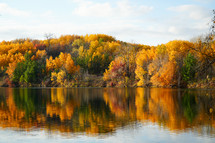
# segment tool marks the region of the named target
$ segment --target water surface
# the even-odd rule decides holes
[[[183,89],[145,88],[43,88],[0,88],[0,142],[66,142],[70,141],[75,142],[161,142],[215,142],[215,90],[187,90]]]

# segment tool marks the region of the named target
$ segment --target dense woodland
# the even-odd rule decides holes
[[[111,36],[100,34],[94,34],[82,36],[74,35],[65,35],[55,39],[51,34],[47,34],[45,40],[19,39],[8,41],[4,41],[0,42],[0,74],[3,86],[62,86],[66,87],[93,86],[120,86],[125,87],[132,86],[146,86],[169,87],[194,87],[201,86],[199,83],[213,87],[215,86],[215,38],[214,30],[215,20],[212,20],[210,31],[210,33],[203,36],[200,36],[194,40],[190,41],[174,40],[162,45],[152,46],[129,43],[120,41]]]

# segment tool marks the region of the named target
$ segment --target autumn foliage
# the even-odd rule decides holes
[[[4,41],[0,42],[0,72],[2,77],[6,77],[7,81],[13,82],[17,85],[36,86],[35,84],[42,86],[75,86],[79,86],[87,80],[89,75],[94,75],[99,77],[99,79],[103,79],[103,86],[142,86],[183,87],[192,82],[206,78],[213,78],[215,75],[214,68],[215,70],[215,40],[213,36],[202,38],[192,42],[188,41],[176,40],[168,42],[168,43],[155,46],[149,46],[145,45],[128,43],[116,40],[114,37],[103,34],[93,34],[84,36],[72,35],[67,35],[56,38],[49,36],[44,40],[18,39],[11,41]],[[26,60],[26,54],[31,56]],[[37,69],[37,75],[34,71],[39,66]],[[30,80],[31,77],[37,80]]]

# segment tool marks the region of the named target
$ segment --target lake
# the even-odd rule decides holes
[[[215,90],[203,89],[176,89],[154,88],[0,88],[0,142],[13,142],[17,143],[28,142],[34,143],[75,142],[136,142],[179,142],[197,142],[202,143],[211,142],[215,143]]]

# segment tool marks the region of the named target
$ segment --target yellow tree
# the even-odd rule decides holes
[[[174,78],[177,78],[177,86],[179,87],[183,85],[182,81],[182,77],[181,72],[182,74],[183,61],[184,59],[191,50],[194,45],[191,42],[187,41],[177,40],[173,40],[175,41],[171,41],[166,44],[167,50],[166,48],[169,57],[169,61],[175,63],[177,66],[177,73],[174,74],[178,75]]]
[[[139,86],[141,86],[149,84],[149,76],[148,69],[149,65],[155,57],[156,56],[156,52],[155,48],[152,47],[151,49],[144,49],[139,52],[138,53],[136,59],[136,71],[135,69],[136,78],[140,81],[136,84]]]
[[[8,65],[7,70],[6,72],[11,80],[13,77],[13,73],[16,68],[17,63],[15,62],[11,63],[9,63],[9,67]]]
[[[53,57],[51,55],[48,60],[47,58],[46,61],[46,72],[48,73],[53,70],[54,70],[54,68]]]
[[[47,56],[47,54],[45,50],[38,50],[36,53],[36,59],[40,59],[46,56]]]
[[[67,76],[65,71],[64,70],[60,70],[57,74],[57,72],[52,72],[51,75],[51,80],[54,84],[56,81],[56,83],[61,85],[62,86],[63,86],[65,81],[66,81]]]
[[[80,67],[79,66],[75,66],[74,61],[72,59],[70,54],[68,54],[65,62],[64,66],[67,72],[71,75],[72,75],[77,72],[79,71]]]
[[[175,78],[176,72],[176,64],[173,62],[168,61],[167,63],[163,63],[161,67],[162,68],[159,68],[158,72],[154,72],[156,73],[151,77],[151,80],[150,80],[153,85],[158,86],[167,87],[171,86],[176,85],[176,76]]]

